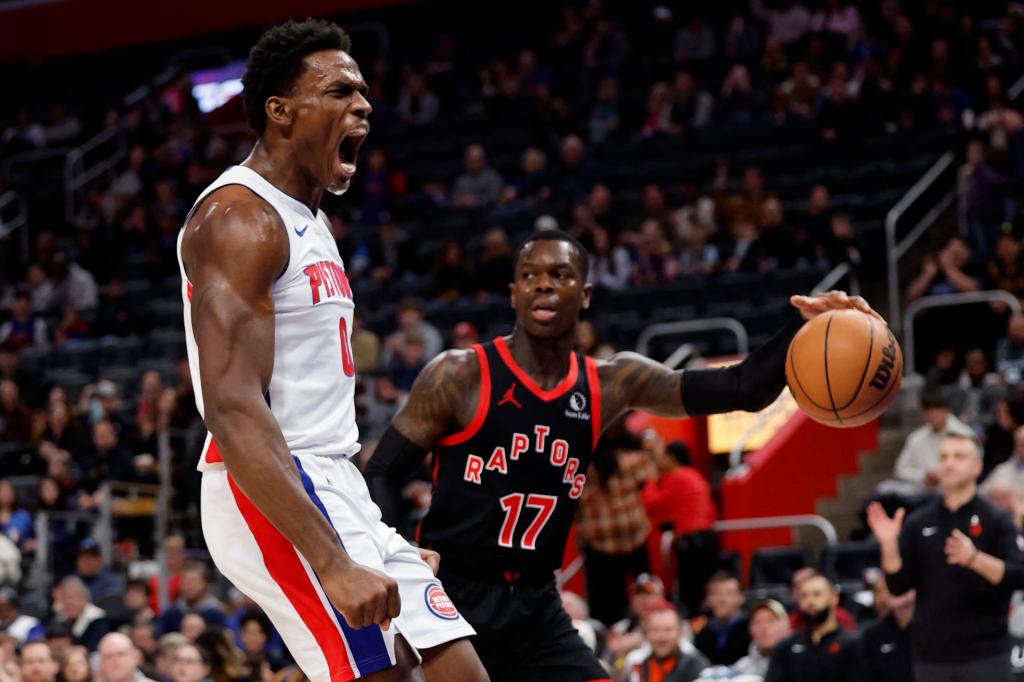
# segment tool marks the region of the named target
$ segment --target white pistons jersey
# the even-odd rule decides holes
[[[354,404],[355,374],[350,342],[354,304],[343,264],[323,211],[313,214],[307,206],[275,187],[255,171],[245,166],[232,166],[200,194],[192,209],[214,190],[229,185],[243,185],[272,206],[280,216],[289,240],[289,259],[287,268],[274,284],[272,292],[275,321],[274,364],[266,400],[293,455],[301,457],[305,455],[352,456],[359,450]],[[191,319],[191,286],[181,260],[181,232],[176,246],[181,277],[188,359],[199,413],[205,417],[199,367],[199,354]],[[218,449],[208,434],[198,469],[202,470],[224,467]]]

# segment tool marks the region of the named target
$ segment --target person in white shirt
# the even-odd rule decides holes
[[[1000,484],[1005,484],[1024,495],[1024,425],[1014,431],[1014,445],[1013,456],[993,469],[991,473],[981,486],[981,492],[987,495],[989,491]]]
[[[895,464],[894,473],[898,483],[891,486],[892,481],[883,482],[883,486],[889,488],[897,488],[906,493],[917,493],[936,488],[938,481],[937,472],[939,447],[946,436],[952,433],[973,437],[973,432],[969,426],[951,414],[948,398],[939,392],[926,392],[922,398],[921,403],[925,424],[910,434]]]

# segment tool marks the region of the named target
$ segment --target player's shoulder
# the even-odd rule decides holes
[[[281,217],[271,204],[247,187],[239,184],[230,184],[215,189],[200,201],[192,211],[187,225],[198,239],[212,239],[245,237],[254,240],[261,240],[269,237],[284,236]]]
[[[641,354],[631,351],[621,351],[611,355],[606,358],[597,359],[593,359],[599,376],[602,380],[614,378],[620,372],[629,370],[643,364],[653,362]]]
[[[472,347],[465,349],[451,349],[444,351],[435,357],[422,371],[425,377],[433,379],[453,382],[457,385],[468,386],[479,381],[481,366],[479,358],[476,352]]]

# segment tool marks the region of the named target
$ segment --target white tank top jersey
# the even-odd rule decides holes
[[[354,407],[355,377],[351,348],[351,335],[354,306],[352,292],[326,217],[321,210],[315,216],[306,205],[286,194],[248,167],[232,166],[200,194],[191,211],[214,190],[229,185],[243,185],[271,205],[280,216],[288,236],[290,253],[287,268],[275,283],[272,292],[275,320],[274,364],[266,400],[292,454],[299,456],[352,456],[360,450]],[[187,279],[181,257],[182,228],[177,241],[177,256],[181,275],[188,360],[199,414],[205,417],[199,367],[199,352],[191,322],[191,284]],[[215,442],[208,433],[198,468],[203,471],[224,466]]]

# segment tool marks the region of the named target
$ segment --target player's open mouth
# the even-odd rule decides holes
[[[531,314],[534,320],[541,322],[547,322],[553,319],[557,314],[557,309],[552,306],[541,304],[537,304],[531,307]]]
[[[338,155],[342,171],[346,177],[350,177],[355,174],[359,150],[369,131],[365,128],[360,127],[350,131],[343,137],[338,146]]]

